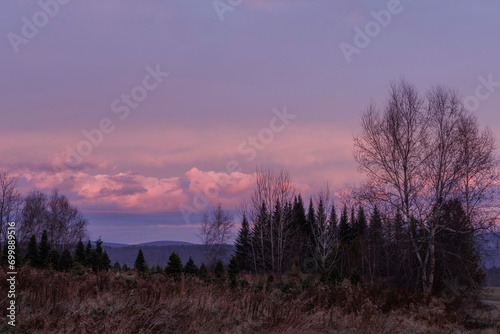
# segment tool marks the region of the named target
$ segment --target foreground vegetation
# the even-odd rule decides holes
[[[8,327],[0,328],[0,332],[35,333],[457,333],[478,332],[473,328],[494,328],[496,321],[487,317],[488,311],[473,302],[463,303],[463,300],[431,298],[419,293],[351,283],[347,279],[338,284],[322,284],[317,276],[295,272],[283,277],[248,275],[237,275],[236,285],[232,285],[226,274],[200,276],[184,274],[170,275],[163,273],[140,275],[135,271],[118,272],[108,271],[77,273],[68,273],[24,267],[18,273],[17,305],[19,305],[15,331]],[[6,275],[3,269],[0,273],[0,284],[2,292],[7,290]],[[0,306],[5,311],[8,300],[2,295]],[[482,319],[477,318],[480,309]]]

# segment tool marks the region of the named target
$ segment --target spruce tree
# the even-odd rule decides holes
[[[140,273],[142,274],[143,273],[146,271],[146,263],[142,250],[143,249],[139,249],[137,257],[134,264],[134,268]]]
[[[64,250],[60,258],[59,263],[59,270],[64,271],[68,271],[72,268],[73,264],[73,260],[70,252],[67,248],[66,250]]]
[[[189,257],[189,259],[186,264],[184,268],[184,272],[187,274],[193,275],[197,275],[198,273],[198,268],[191,257]]]
[[[225,274],[225,272],[223,264],[219,259],[216,263],[215,267],[214,272],[216,279],[221,280],[224,278]]]
[[[95,243],[96,243],[96,247],[92,252],[91,258],[91,262],[92,270],[95,272],[107,269],[103,267],[103,256],[102,241],[100,237]]]
[[[291,260],[298,266],[303,263],[305,259],[309,254],[310,238],[312,233],[310,233],[311,230],[307,220],[303,201],[300,193],[294,200],[292,212],[292,237]]]
[[[268,229],[269,231],[269,226],[268,222],[269,220],[266,203],[263,201],[260,208],[259,214],[253,228],[252,242],[254,246],[255,254],[254,264],[254,268],[256,267],[260,270],[264,270],[264,271],[268,269],[266,265],[268,257],[267,247],[269,241]]]
[[[39,247],[39,264],[40,268],[46,268],[49,266],[49,262],[50,246],[48,242],[47,230],[44,230],[42,234],[41,241]]]
[[[335,205],[332,204],[330,213],[328,218],[329,226],[329,231],[333,239],[336,240],[338,236],[338,228],[337,226],[338,222],[338,218],[336,212]]]
[[[235,241],[235,257],[238,264],[241,269],[247,271],[251,271],[254,269],[252,257],[252,251],[250,229],[249,224],[246,215],[247,214],[243,214],[242,224],[237,237]]]
[[[93,250],[92,245],[90,240],[88,240],[85,250],[85,265],[88,267],[92,267],[92,258]]]
[[[124,264],[122,268],[122,271],[127,272],[129,269],[130,268],[126,265],[128,264]]]
[[[111,261],[106,250],[105,250],[101,259],[101,266],[102,270],[103,270],[107,271],[111,266]]]
[[[344,205],[339,224],[339,240],[344,243],[350,243],[351,239],[351,228],[349,225],[348,220],[347,209],[346,205]]]
[[[381,275],[381,270],[383,267],[383,260],[385,243],[383,235],[382,223],[380,214],[377,206],[375,206],[370,219],[370,224],[368,228],[368,246],[370,254],[371,263],[372,269],[371,271],[374,275],[379,276]]]
[[[355,208],[353,207],[351,207],[351,214],[350,221],[349,221],[351,229],[350,228],[351,236],[351,240],[354,240],[358,235],[357,226],[357,222],[355,212]]]
[[[359,236],[364,237],[365,237],[365,235],[367,227],[367,221],[365,213],[363,207],[360,205],[358,209],[358,213],[356,221],[356,231]]]
[[[237,276],[239,272],[239,269],[237,261],[235,257],[233,256],[230,261],[229,265],[228,266],[228,274],[231,284],[232,287],[235,287],[236,285],[237,280]]]
[[[121,271],[121,267],[119,263],[120,262],[115,262],[115,264],[113,266],[113,271],[115,272],[119,272]]]
[[[183,268],[181,260],[179,256],[174,252],[172,252],[169,258],[168,264],[165,269],[166,274],[168,275],[177,276],[181,274],[183,270]]]
[[[60,261],[60,257],[59,253],[55,250],[51,250],[50,253],[49,257],[49,261],[50,267],[54,270],[60,270],[60,265],[59,267]]]
[[[38,246],[37,241],[35,235],[32,235],[32,236],[28,245],[28,249],[27,254],[25,260],[29,262],[30,266],[34,267],[38,267],[39,265],[39,259]]]
[[[204,263],[201,264],[199,271],[199,277],[204,280],[208,280],[208,271]]]
[[[310,198],[307,220],[309,224],[311,229],[315,226],[316,222],[315,212],[313,203],[312,198]]]
[[[85,265],[86,261],[85,248],[83,243],[81,239],[80,239],[76,247],[75,254],[75,261],[81,264],[81,265]]]

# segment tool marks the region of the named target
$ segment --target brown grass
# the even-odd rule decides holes
[[[133,273],[122,274],[107,272],[80,275],[23,268],[18,272],[17,303],[18,307],[16,329],[20,333],[231,333],[467,333],[457,322],[459,317],[437,298],[427,301],[417,294],[390,291],[378,288],[368,288],[354,287],[346,280],[337,289],[318,284],[313,277],[279,278],[270,286],[266,286],[264,277],[245,277],[248,282],[248,287],[232,289],[225,285],[204,282],[192,276],[178,281],[160,274],[144,279]],[[5,271],[0,271],[1,292],[7,290]],[[0,306],[4,311],[7,306],[6,296],[0,296]],[[9,331],[4,320],[0,326],[0,332]]]

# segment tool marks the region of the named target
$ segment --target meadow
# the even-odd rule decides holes
[[[142,276],[133,271],[123,272],[106,271],[95,273],[90,272],[68,273],[22,267],[19,272],[16,301],[18,306],[16,328],[10,328],[4,320],[0,332],[5,333],[225,333],[496,333],[498,321],[493,315],[490,307],[455,299],[428,298],[418,293],[372,286],[353,285],[347,279],[335,286],[323,284],[313,275],[294,273],[288,276],[274,277],[251,275],[239,275],[237,285],[231,287],[229,281],[224,278],[187,276],[170,277],[162,273]],[[0,271],[0,284],[2,292],[7,289],[6,273]],[[0,307],[5,310],[8,302],[6,298],[0,300]],[[495,289],[494,298],[498,298],[499,289]]]

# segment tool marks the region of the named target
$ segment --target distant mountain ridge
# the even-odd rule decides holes
[[[102,246],[105,247],[114,248],[118,248],[132,246],[162,246],[183,245],[196,245],[193,243],[178,241],[164,240],[162,241],[156,241],[143,243],[139,244],[134,244],[134,245],[119,243],[107,242],[103,242]],[[95,246],[95,241],[92,241],[92,245]]]
[[[155,242],[151,242],[143,243],[135,245],[130,245],[133,246],[163,246],[182,245],[196,245],[193,243],[178,241],[153,241]]]
[[[135,245],[128,245],[117,247],[108,246],[103,243],[103,248],[108,254],[112,266],[116,262],[123,266],[125,264],[129,267],[133,267],[135,261],[137,257],[140,248],[143,252],[146,262],[150,267],[158,265],[165,267],[168,263],[168,259],[173,251],[177,253],[181,259],[183,266],[191,256],[195,264],[199,266],[203,263],[207,264],[206,249],[204,245],[184,243],[180,243],[166,245],[161,243],[170,242],[164,241],[150,243]],[[221,250],[220,259],[223,263],[227,264],[234,251],[234,245],[223,245]]]

